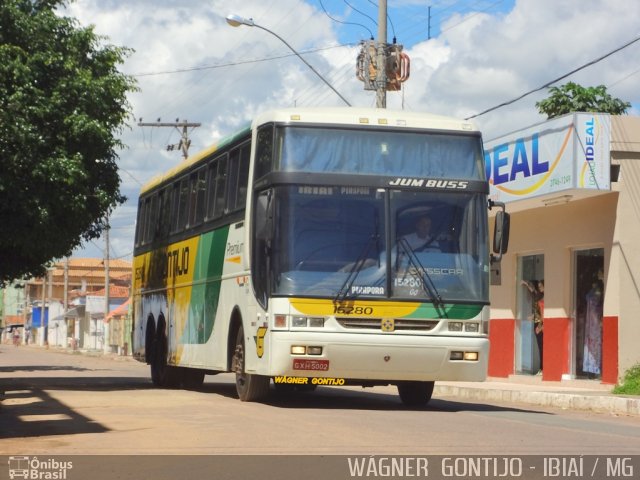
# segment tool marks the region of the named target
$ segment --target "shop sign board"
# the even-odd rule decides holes
[[[485,143],[485,164],[487,177],[490,183],[490,193],[493,200],[507,202],[525,199],[577,189],[610,191],[610,137],[611,123],[609,114],[575,113],[551,120],[489,141]]]

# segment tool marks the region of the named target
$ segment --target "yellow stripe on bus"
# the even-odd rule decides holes
[[[309,315],[318,315],[327,316],[337,314],[341,316],[360,316],[383,317],[387,316],[404,317],[414,313],[421,305],[421,303],[415,302],[395,302],[379,301],[373,302],[357,301],[351,301],[335,302],[330,299],[291,299],[290,303],[299,313]]]

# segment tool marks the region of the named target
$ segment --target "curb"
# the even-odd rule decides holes
[[[587,411],[620,415],[631,415],[640,416],[640,399],[633,398],[602,395],[598,393],[588,395],[571,393],[546,392],[462,387],[447,385],[440,385],[436,384],[433,395],[448,396],[453,396],[468,399],[486,401],[504,402],[539,405],[539,406]]]

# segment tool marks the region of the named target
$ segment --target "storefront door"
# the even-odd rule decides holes
[[[574,251],[574,264],[575,268],[574,285],[575,326],[574,331],[575,372],[577,378],[600,378],[602,370],[602,324],[604,293],[604,249],[599,248],[595,249]]]
[[[533,297],[524,281],[529,285],[535,285],[540,281],[544,281],[544,254],[537,255],[519,256],[518,261],[517,311],[516,328],[516,373],[535,374],[540,370],[540,357],[534,328],[533,315],[534,306]]]

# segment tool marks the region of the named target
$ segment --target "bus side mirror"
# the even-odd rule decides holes
[[[493,252],[501,256],[508,251],[510,220],[510,215],[503,210],[496,212],[493,240]]]

